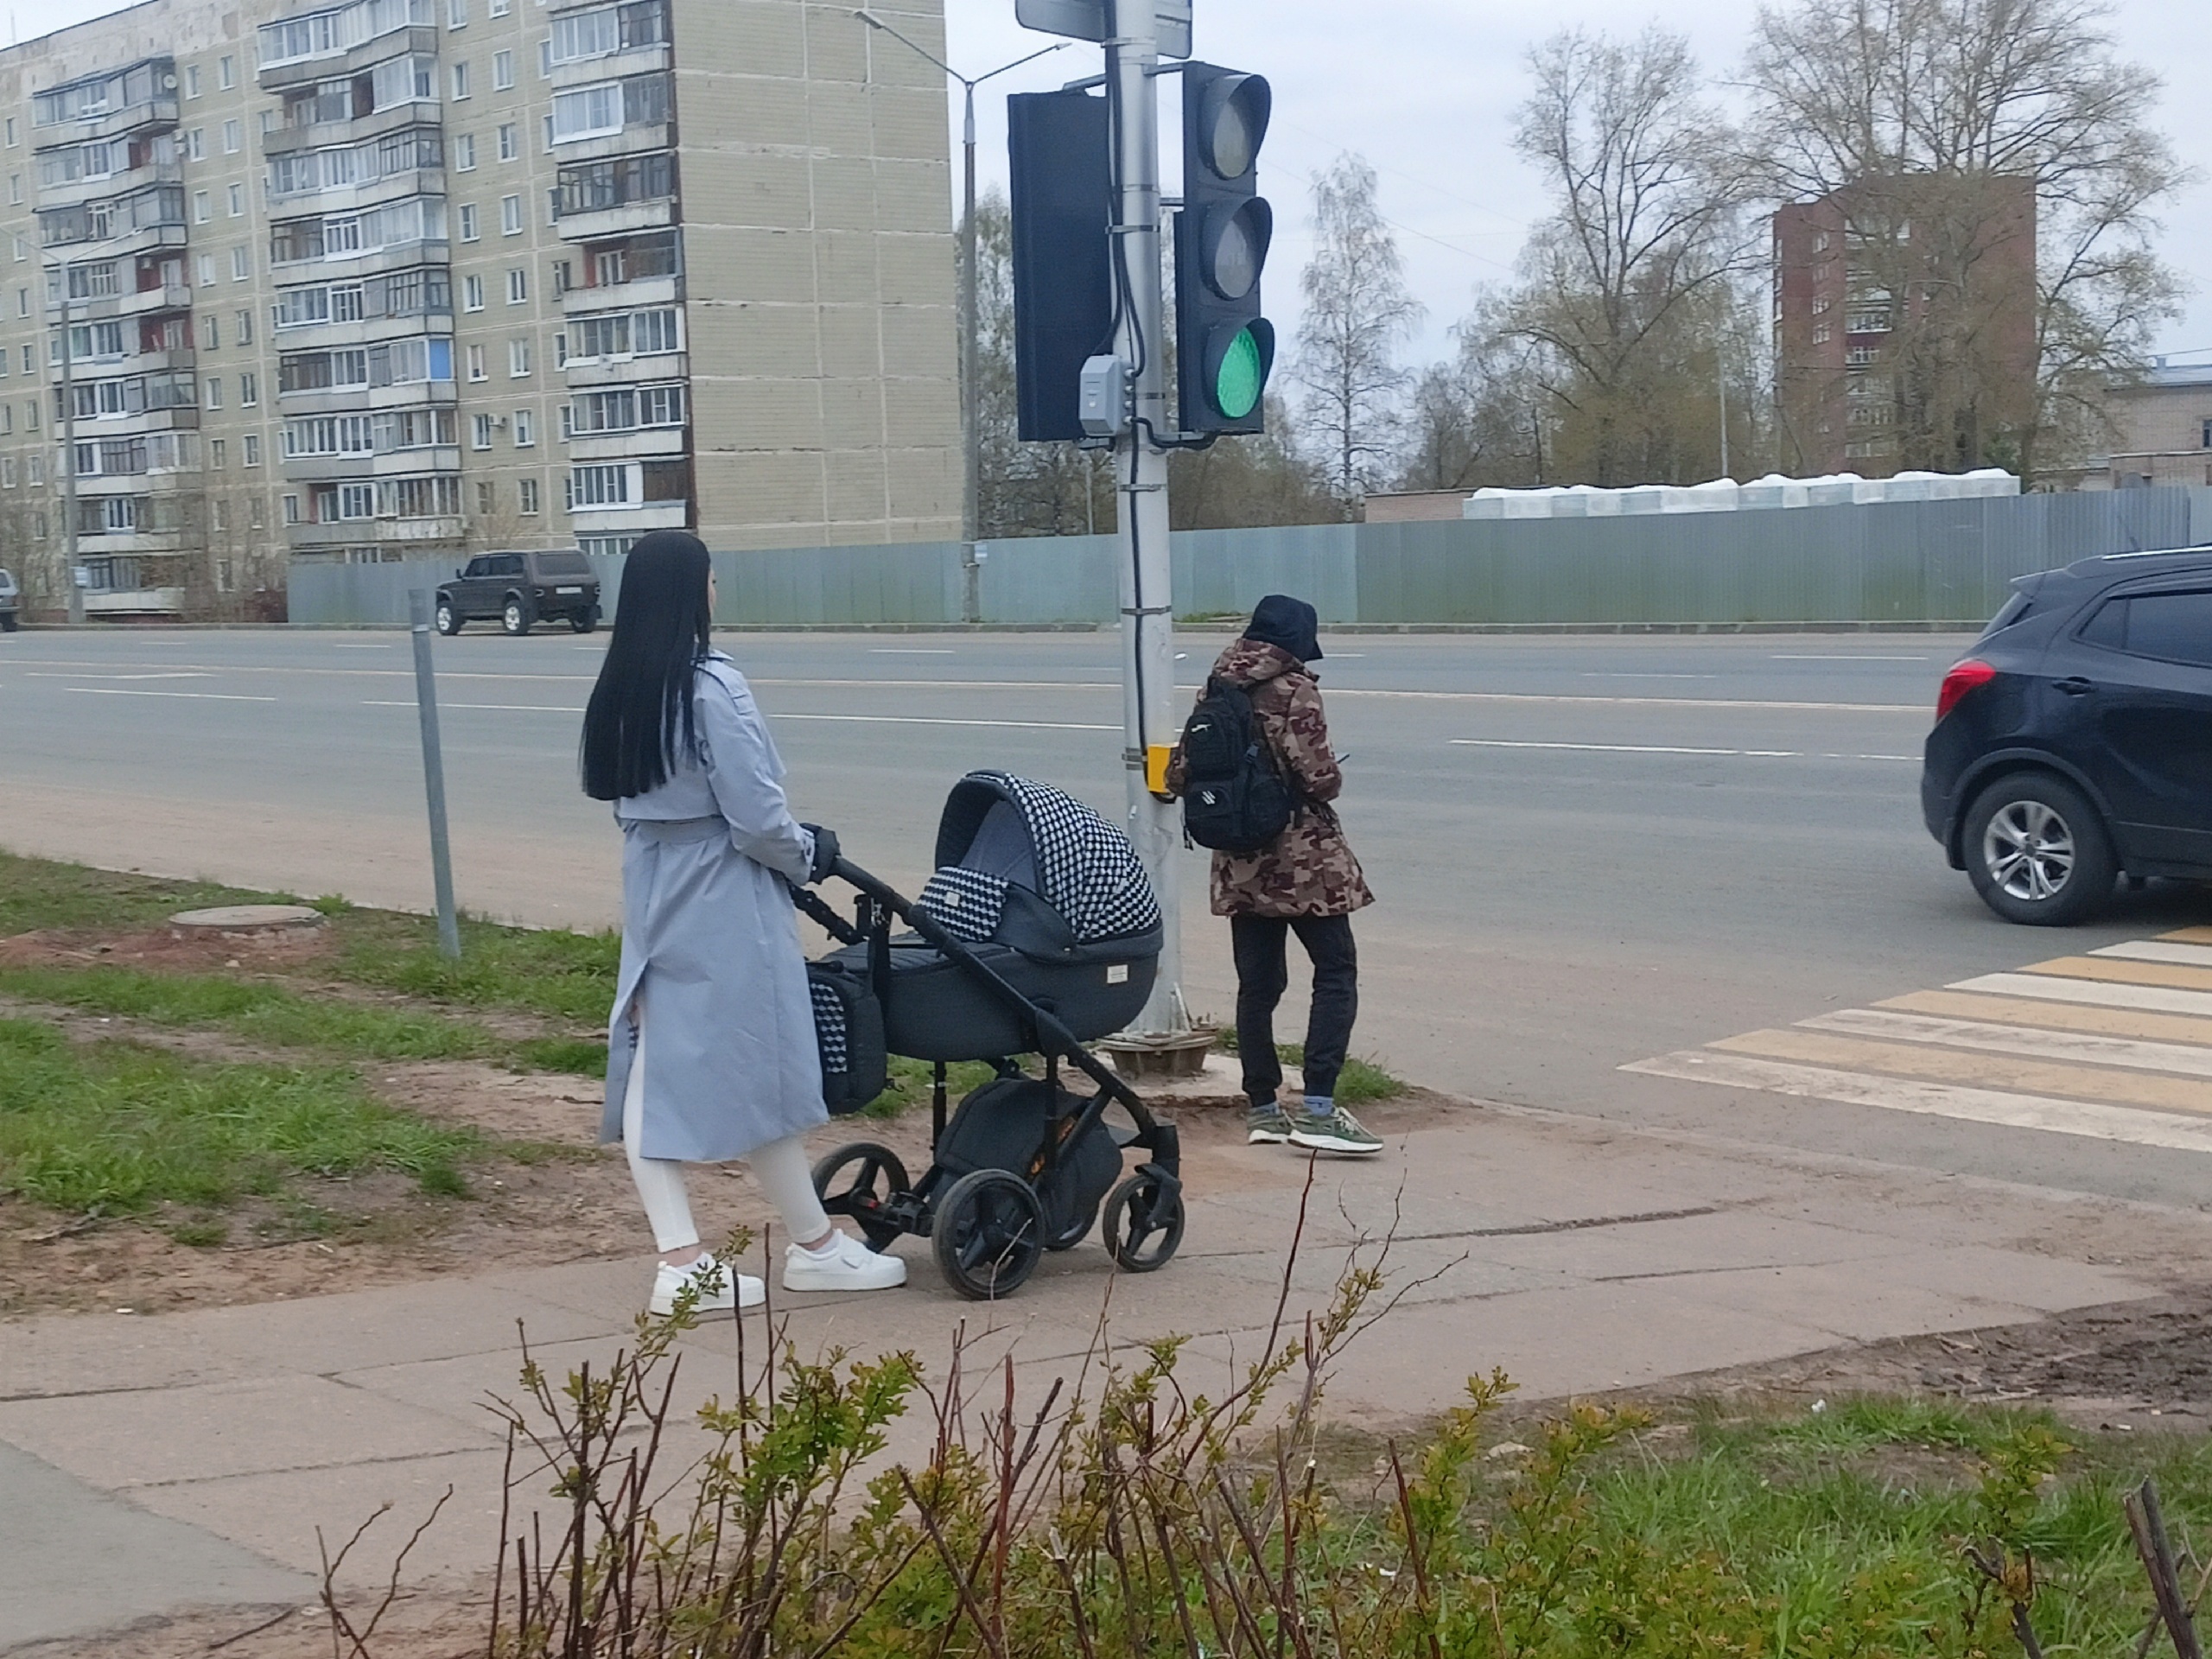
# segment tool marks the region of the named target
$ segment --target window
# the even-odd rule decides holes
[[[517,448],[526,448],[534,446],[534,427],[532,411],[521,408],[514,412],[512,423],[513,442]]]
[[[466,242],[478,240],[480,237],[477,207],[474,204],[463,204],[460,209],[460,226],[461,239]]]
[[[526,478],[519,480],[518,485],[518,512],[524,516],[535,516],[540,512],[540,494],[538,480]]]
[[[518,130],[515,123],[501,124],[498,130],[499,159],[504,162],[516,160],[518,155]]]
[[[184,159],[194,162],[204,160],[204,129],[194,128],[184,134],[182,146]]]
[[[13,238],[12,250],[14,261],[22,262],[27,257],[27,240],[22,235],[17,234]]]
[[[452,98],[456,100],[466,99],[471,96],[470,89],[469,64],[464,60],[451,66]]]
[[[240,404],[242,407],[254,407],[258,404],[257,378],[255,373],[246,372],[240,375]]]
[[[464,308],[471,313],[485,309],[485,302],[483,279],[480,276],[473,275],[464,277]]]
[[[2081,636],[2085,639],[2132,654],[2196,665],[2212,666],[2212,592],[2139,594],[2107,601]]]
[[[684,388],[680,383],[640,388],[637,393],[639,425],[645,426],[681,426],[684,420]]]
[[[247,434],[242,439],[242,462],[245,467],[256,467],[261,465],[261,439],[259,434]],[[257,499],[255,503],[255,527],[259,527],[259,512],[260,504]]]
[[[224,154],[238,154],[242,148],[242,123],[236,118],[226,119],[221,129],[222,147]]]
[[[251,250],[245,245],[238,245],[232,250],[232,280],[235,282],[248,280],[251,275]]]
[[[474,134],[464,133],[456,136],[454,141],[454,157],[456,170],[473,170],[477,165]]]
[[[219,346],[219,320],[212,314],[200,317],[200,349],[209,351],[218,349]]]
[[[478,413],[472,417],[472,447],[477,450],[489,450],[493,446],[493,435],[494,429],[494,416],[488,413]]]
[[[11,116],[5,118],[5,143],[8,147],[15,147],[18,143],[16,118]]]
[[[664,199],[675,194],[675,178],[672,157],[667,152],[656,152],[561,168],[552,199],[556,217],[604,210],[641,200]]]
[[[622,126],[622,100],[620,83],[613,82],[556,93],[553,102],[552,132],[556,143],[619,133]]]
[[[635,352],[640,355],[675,352],[680,349],[677,336],[677,314],[672,308],[635,313],[633,336]]]
[[[572,510],[626,505],[632,500],[629,467],[620,464],[575,467],[569,471],[568,506]]]
[[[252,340],[253,313],[250,310],[240,310],[234,315],[234,341],[240,346],[251,344]]]
[[[288,493],[282,496],[280,505],[283,522],[288,524],[297,524],[302,521],[301,508],[301,498],[296,494]]]
[[[219,376],[209,375],[204,383],[205,398],[205,408],[209,410],[217,410],[222,407],[222,383]]]
[[[494,481],[486,480],[478,482],[475,486],[476,512],[480,515],[490,515],[495,511],[496,488]]]
[[[2200,447],[2212,449],[2212,418],[2207,418],[2202,422],[2200,434]]]
[[[193,212],[194,223],[207,223],[211,217],[211,204],[209,192],[203,190],[194,192],[193,200]]]
[[[512,52],[509,50],[496,51],[493,59],[493,86],[495,90],[511,90],[515,85]]]
[[[510,378],[525,378],[531,372],[530,343],[524,340],[511,340],[509,352],[510,367]]]
[[[467,0],[447,0],[448,29],[456,29],[465,27],[468,21]]]
[[[527,270],[522,266],[509,269],[506,274],[506,298],[509,305],[525,302],[528,297]]]
[[[523,228],[523,213],[520,195],[508,195],[502,198],[500,202],[502,230],[503,234],[512,235],[519,233]]]
[[[472,345],[467,347],[467,378],[472,381],[481,381],[487,378],[485,348],[480,345]]]
[[[243,184],[233,182],[227,187],[227,209],[229,217],[242,217],[245,210],[245,189]]]
[[[226,90],[233,88],[236,85],[235,60],[232,55],[224,55],[219,60],[219,84],[221,88]]]
[[[185,72],[186,95],[188,99],[197,99],[201,96],[200,70],[197,65],[188,66]]]
[[[209,447],[210,464],[213,468],[222,469],[226,467],[226,444],[225,440],[214,439],[210,441]]]

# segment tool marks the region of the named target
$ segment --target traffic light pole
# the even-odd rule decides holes
[[[1126,771],[1130,836],[1154,887],[1162,914],[1165,940],[1152,995],[1131,1031],[1142,1037],[1171,1037],[1190,1031],[1181,987],[1178,817],[1174,805],[1158,798],[1177,729],[1166,454],[1156,440],[1176,430],[1166,388],[1156,76],[1159,54],[1157,0],[1111,0],[1111,37],[1106,42],[1106,92],[1111,102],[1115,189],[1110,251],[1117,308],[1113,353],[1132,372],[1131,418],[1112,448],[1117,497]]]

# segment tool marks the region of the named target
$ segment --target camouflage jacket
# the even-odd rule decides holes
[[[1331,747],[1319,689],[1308,667],[1278,646],[1239,638],[1220,655],[1212,676],[1248,689],[1259,724],[1280,765],[1303,797],[1298,814],[1275,841],[1255,854],[1212,853],[1210,906],[1216,915],[1322,916],[1347,914],[1374,901],[1359,865],[1330,805],[1342,788],[1342,774]],[[1186,781],[1179,745],[1168,766],[1169,791],[1179,795]]]

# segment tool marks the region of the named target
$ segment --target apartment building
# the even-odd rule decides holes
[[[288,562],[454,558],[486,547],[575,546],[614,553],[652,527],[690,527],[723,549],[933,538],[957,534],[959,451],[947,134],[939,73],[840,6],[808,0],[364,0],[318,10],[203,0],[156,0],[0,52],[0,545],[43,606],[59,605],[72,524],[92,613],[278,614]],[[883,9],[924,43],[942,39],[939,0],[905,0]]]
[[[2036,201],[2033,180],[2009,175],[1955,179],[1910,175],[1864,181],[1816,200],[1784,205],[1772,217],[1773,340],[1783,470],[1811,475],[1847,470],[1874,478],[1907,468],[1966,471],[2007,456],[1994,446],[2034,418],[2036,374]]]

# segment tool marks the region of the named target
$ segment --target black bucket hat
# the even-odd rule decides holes
[[[1243,636],[1246,639],[1277,646],[1306,663],[1321,659],[1324,654],[1318,641],[1318,614],[1313,605],[1294,597],[1272,594],[1260,601]]]

